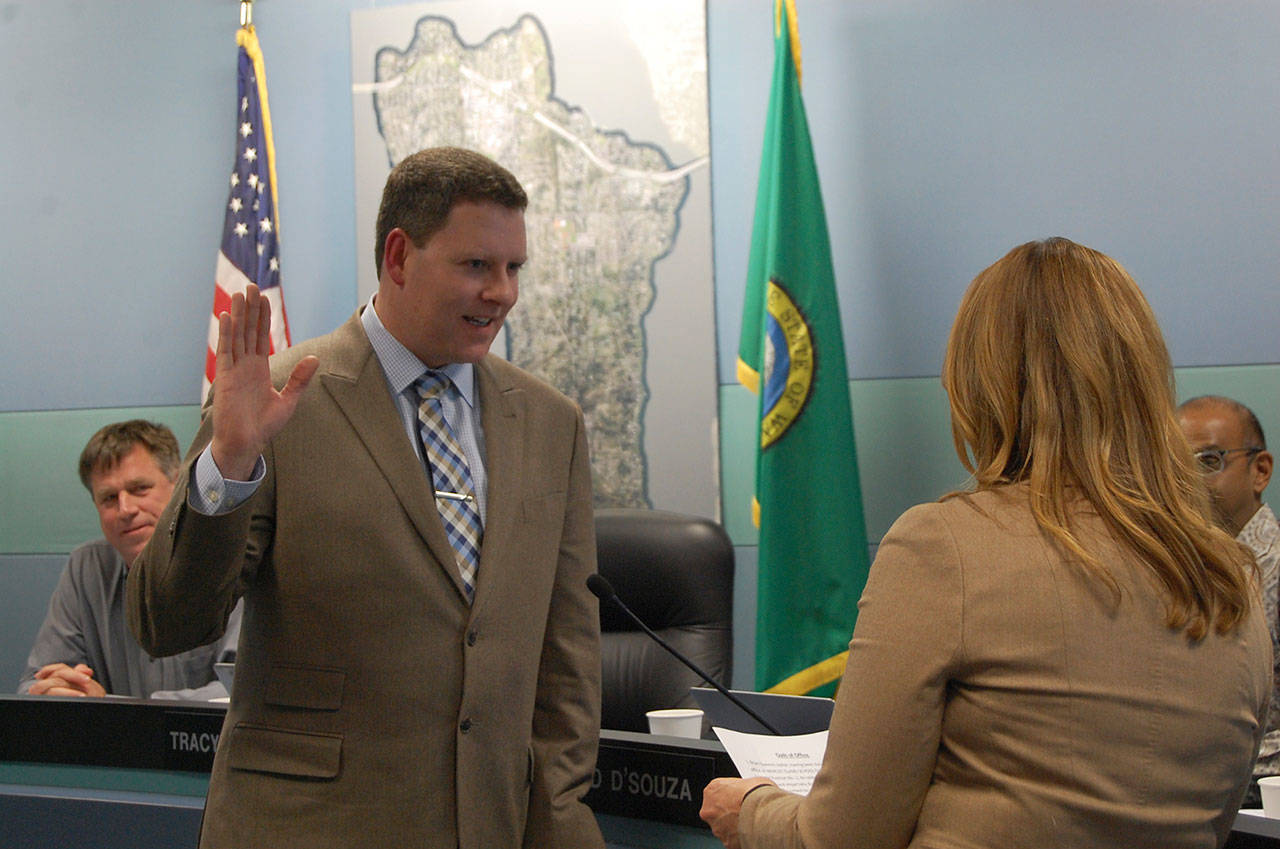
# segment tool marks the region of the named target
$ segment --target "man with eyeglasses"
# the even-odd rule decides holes
[[[1280,538],[1280,529],[1273,511],[1260,500],[1272,473],[1273,457],[1267,450],[1262,429],[1254,413],[1240,402],[1221,396],[1201,396],[1185,401],[1178,409],[1180,424],[1204,475],[1221,526],[1254,552],[1261,574],[1263,603],[1276,660],[1275,681],[1280,684]],[[1280,685],[1273,693],[1271,714],[1254,770],[1254,779],[1243,807],[1256,807],[1260,802],[1255,779],[1280,773]]]

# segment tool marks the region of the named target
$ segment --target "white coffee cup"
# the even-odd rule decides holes
[[[1280,818],[1280,776],[1270,776],[1258,779],[1264,815],[1269,818]]]
[[[671,709],[651,710],[646,713],[651,734],[691,738],[699,738],[701,734],[703,717],[703,711],[699,709],[679,709]]]

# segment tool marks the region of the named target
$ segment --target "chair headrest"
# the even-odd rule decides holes
[[[598,570],[614,587],[620,599],[653,629],[731,623],[734,568],[733,546],[722,526],[709,519],[670,512],[629,508],[598,509],[595,514]],[[601,607],[601,622],[603,631],[628,631],[637,629],[612,603]]]

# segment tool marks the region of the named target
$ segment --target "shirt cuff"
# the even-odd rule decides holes
[[[265,476],[265,462],[260,454],[248,481],[237,481],[224,478],[211,455],[211,446],[206,446],[195,464],[193,483],[188,489],[188,505],[198,513],[209,516],[223,515],[232,511],[255,493]]]

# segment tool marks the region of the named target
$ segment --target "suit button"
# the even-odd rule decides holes
[[[468,733],[471,728],[472,724],[471,720],[468,718],[464,718],[460,724],[460,729],[463,734]]]
[[[466,642],[468,646],[475,646],[477,639],[477,632],[473,630],[468,632],[466,638]]]

